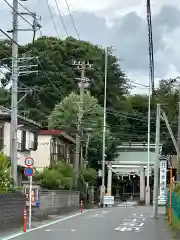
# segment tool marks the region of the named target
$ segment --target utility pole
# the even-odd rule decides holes
[[[12,38],[13,38],[12,45],[12,79],[11,77],[12,83],[12,91],[11,110],[11,137],[12,141],[10,147],[11,151],[10,155],[12,164],[12,172],[14,184],[17,185],[17,123],[17,106],[18,98],[17,94],[18,90],[18,44],[17,46],[18,38],[18,2],[17,0],[13,0],[13,19]]]
[[[84,89],[88,87],[89,85],[87,79],[86,77],[85,79],[85,73],[86,69],[91,69],[91,64],[85,62],[87,61],[83,60],[82,62],[80,61],[78,62],[74,61],[73,66],[74,64],[77,68],[77,69],[81,71],[81,76],[79,84],[80,92],[80,99],[78,115],[77,129],[76,138],[76,148],[75,153],[74,172],[74,185],[76,189],[78,188],[79,166],[80,159],[81,145],[81,130],[83,114],[84,96]]]
[[[150,176],[150,142],[151,126],[151,79],[149,76],[149,88],[148,105],[148,138],[147,155],[147,179],[146,190],[145,201],[146,205],[150,205],[150,180],[149,182]]]
[[[101,203],[103,203],[103,199],[105,194],[105,160],[106,144],[106,113],[107,97],[107,80],[108,64],[108,48],[106,48],[105,51],[105,62],[104,79],[104,110],[103,127],[103,141],[102,158],[102,178],[101,195]]]
[[[179,89],[179,94],[178,109],[178,130],[177,143],[178,151],[180,154],[180,87]],[[177,160],[178,164],[177,167],[178,165],[177,170],[177,179],[175,180],[180,181],[180,158],[178,153],[177,155]]]
[[[29,59],[27,58],[18,58],[18,31],[37,31],[41,26],[42,25],[38,24],[36,14],[32,13],[33,14],[25,13],[21,13],[20,16],[24,14],[25,15],[31,15],[33,18],[33,24],[31,29],[19,29],[18,26],[18,14],[19,16],[18,7],[18,0],[13,0],[13,5],[12,7],[13,11],[13,15],[12,30],[7,32],[11,32],[13,41],[12,42],[12,67],[11,71],[12,75],[11,77],[12,85],[11,109],[11,118],[10,139],[11,137],[10,146],[10,154],[12,170],[12,176],[14,184],[16,185],[18,184],[17,177],[17,138],[18,116],[18,104],[22,99],[18,102],[18,76],[20,76],[20,74],[27,74],[37,72],[37,71],[28,71],[25,69],[33,67],[38,65],[23,66],[19,66],[19,62]]]
[[[156,160],[154,174],[154,185],[153,206],[153,218],[157,219],[158,217],[158,200],[159,178],[159,156],[160,148],[159,150],[160,140],[160,116],[161,118],[160,111],[160,104],[157,104],[157,108],[156,121]]]
[[[147,13],[146,13],[148,28],[148,35],[149,59],[149,91],[148,110],[148,139],[147,158],[147,177],[146,194],[145,199],[146,205],[150,205],[150,186],[149,182],[150,174],[150,140],[151,122],[151,87],[152,89],[152,108],[154,111],[154,56],[153,41],[152,26],[151,11],[151,7],[150,0],[148,0],[146,1],[146,5]]]

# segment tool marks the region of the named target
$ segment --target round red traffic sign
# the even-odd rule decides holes
[[[33,166],[34,162],[33,158],[29,157],[25,158],[24,162],[26,166],[31,167],[29,166]]]

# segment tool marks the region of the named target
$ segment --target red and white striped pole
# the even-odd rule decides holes
[[[27,220],[27,215],[26,206],[24,209],[24,218],[23,231],[26,232],[26,226],[27,222],[26,224]]]
[[[81,199],[80,204],[80,211],[82,214],[83,208],[83,201]]]

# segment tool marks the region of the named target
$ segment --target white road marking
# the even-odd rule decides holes
[[[102,214],[106,214],[110,212],[111,211],[102,211]]]
[[[62,231],[66,231],[75,232],[77,230],[73,229],[48,229],[44,231],[49,232],[53,232],[51,231],[55,232],[53,231],[59,231],[57,232]]]
[[[97,218],[101,217],[104,217],[104,215],[111,212],[112,211],[106,210],[101,211],[99,213],[99,211],[95,213],[93,213],[89,215],[84,217],[85,218],[92,218],[99,217]]]
[[[123,223],[119,224],[120,225],[116,228],[114,229],[117,231],[129,232],[132,231],[137,232],[141,232],[143,229],[144,223],[145,225],[145,220],[146,220],[143,214],[134,214],[132,215],[136,218],[128,218],[124,219]]]
[[[2,238],[1,240],[10,240],[22,235],[28,234],[30,232],[38,230],[52,225],[56,224],[60,222],[62,222],[66,220],[70,219],[83,214],[89,212],[89,210],[86,210],[81,213],[79,213],[72,215],[69,216],[55,221],[39,226],[35,228],[33,228],[29,230],[28,229],[26,233],[22,232],[20,232],[10,236]]]

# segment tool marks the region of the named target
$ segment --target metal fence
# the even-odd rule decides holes
[[[180,221],[180,195],[176,195],[178,194],[174,192],[172,194],[172,203],[173,215],[175,215]],[[167,206],[169,209],[170,205],[170,192],[168,192],[167,197]]]

